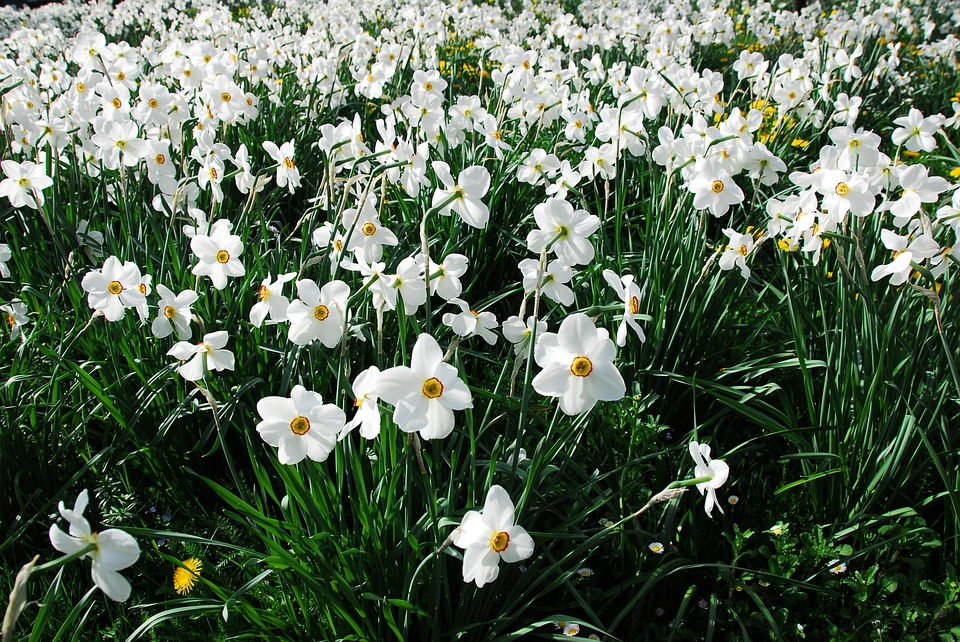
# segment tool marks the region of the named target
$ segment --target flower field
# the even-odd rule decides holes
[[[5,607],[2,640],[634,640],[960,640],[960,281],[960,9],[950,0],[800,2],[564,0],[370,2],[161,0],[69,1],[32,9],[0,8],[0,87],[4,131],[0,184],[0,556]]]

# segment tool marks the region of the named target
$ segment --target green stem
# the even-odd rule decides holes
[[[74,552],[55,559],[41,565],[34,566],[31,571],[31,575],[40,572],[56,569],[97,549],[97,545],[92,542]]]

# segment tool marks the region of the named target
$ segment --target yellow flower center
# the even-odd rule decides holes
[[[631,313],[635,315],[639,313],[639,302],[638,297],[634,296],[630,300],[630,309]]]
[[[284,164],[287,169],[294,169],[296,166],[293,160],[289,158],[285,157],[284,160]]]
[[[230,102],[232,98],[230,94],[226,92],[221,93],[221,100],[224,102]]]
[[[724,189],[724,185],[722,181],[718,180],[714,180],[711,185],[711,190],[715,193],[720,194]]]
[[[164,316],[168,319],[174,318],[176,314],[176,311],[174,307],[169,305],[164,307],[163,312]]]
[[[593,369],[591,361],[586,356],[578,356],[573,361],[570,368],[571,371],[574,376],[583,377],[590,375]]]
[[[361,230],[365,236],[371,236],[375,234],[376,230],[376,226],[371,222],[367,222],[362,226]]]
[[[138,289],[145,297],[147,294],[147,286],[142,283],[138,285]]]
[[[122,284],[118,281],[114,280],[109,283],[107,287],[107,291],[112,295],[116,295],[120,294],[123,290]]]
[[[225,250],[221,250],[217,252],[216,257],[217,262],[222,264],[226,264],[230,259],[230,254]]]
[[[121,81],[125,80],[126,76],[124,72],[118,72],[116,77],[117,77],[118,80]]]
[[[154,159],[156,164],[161,165],[165,164],[166,160],[165,156],[162,154],[157,154]]]
[[[501,553],[507,549],[509,545],[510,538],[508,532],[501,531],[496,533],[491,537],[490,544],[491,548],[497,553]]]
[[[118,109],[122,106],[122,102],[119,98],[116,98],[112,99],[111,103],[113,107]]]
[[[8,314],[7,317],[7,321],[8,325],[12,328],[16,325],[16,320],[13,316]]]
[[[211,166],[210,171],[210,175],[212,179],[218,179],[218,173],[216,168]]]
[[[429,399],[434,399],[440,397],[443,392],[443,384],[435,376],[423,382],[422,394]]]
[[[309,419],[303,416],[297,416],[291,421],[290,426],[292,432],[299,436],[305,435],[311,428]]]
[[[269,297],[270,293],[269,289],[265,285],[261,285],[258,290],[258,299],[262,301],[267,299]]]
[[[746,257],[748,253],[748,248],[744,245],[740,245],[740,246],[738,251],[740,255]]]
[[[86,87],[84,83],[80,81],[77,85],[76,90],[77,88],[78,93],[82,93],[85,91]]]
[[[157,108],[159,104],[159,103],[156,98],[152,98],[148,100],[148,104],[150,108]]]
[[[430,82],[426,82],[424,85],[424,89],[427,91],[431,91],[433,87],[433,84]]]
[[[842,197],[847,196],[850,190],[849,186],[845,182],[841,182],[837,184],[835,190],[836,194]]]
[[[314,317],[319,321],[324,321],[329,315],[329,310],[326,306],[321,304],[315,307],[314,312]]]

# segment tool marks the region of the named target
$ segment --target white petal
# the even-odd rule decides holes
[[[488,492],[484,506],[483,513],[484,522],[495,532],[505,531],[509,528],[514,525],[514,515],[515,509],[513,503],[505,489],[498,485],[492,485]]]
[[[466,513],[454,537],[453,542],[455,546],[465,549],[477,545],[488,543],[493,536],[493,532],[485,522],[481,514],[478,511],[472,510]]]
[[[468,547],[464,552],[463,571],[464,582],[475,581],[478,587],[482,587],[486,584],[493,581],[498,577],[500,556],[487,544]]]
[[[443,352],[435,339],[428,334],[422,333],[418,338],[413,349],[410,368],[413,372],[426,378],[433,376],[437,369],[443,358]]]
[[[306,457],[307,451],[307,446],[305,440],[291,432],[285,437],[281,437],[278,450],[278,459],[282,465],[290,465],[298,463]]]
[[[421,437],[425,440],[443,438],[449,435],[453,430],[455,424],[453,411],[441,402],[440,399],[428,400],[424,397],[424,403],[420,404],[426,411],[425,417],[426,425],[420,428]]]
[[[97,557],[98,564],[103,568],[116,571],[124,569],[134,564],[140,556],[140,549],[138,543],[129,533],[116,529],[108,529],[98,534],[97,539],[99,550]]]
[[[51,543],[56,550],[66,554],[71,554],[78,551],[86,545],[84,541],[71,536],[62,531],[58,526],[54,524],[50,528],[49,535]]]
[[[536,392],[544,396],[553,397],[559,397],[565,394],[569,388],[571,380],[573,377],[569,367],[558,363],[548,365],[539,373],[533,379],[532,384]]]
[[[95,584],[112,600],[121,602],[125,601],[130,597],[131,587],[128,581],[121,575],[117,571],[104,568],[98,564],[94,563],[92,567],[92,576]]]
[[[411,369],[405,366],[389,368],[380,373],[377,383],[377,390],[379,397],[388,403],[395,405],[403,398],[416,394],[420,394],[420,387],[422,387],[422,380],[418,380],[416,376]]]
[[[534,543],[530,535],[521,526],[512,526],[506,530],[510,539],[507,549],[500,553],[501,558],[506,562],[511,563],[517,562],[528,558],[532,555],[534,548]]]

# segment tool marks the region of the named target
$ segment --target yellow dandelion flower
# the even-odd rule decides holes
[[[197,581],[202,570],[202,562],[198,559],[192,557],[182,562],[182,566],[175,569],[173,576],[173,584],[175,589],[178,594],[183,595],[188,594],[193,588]]]

